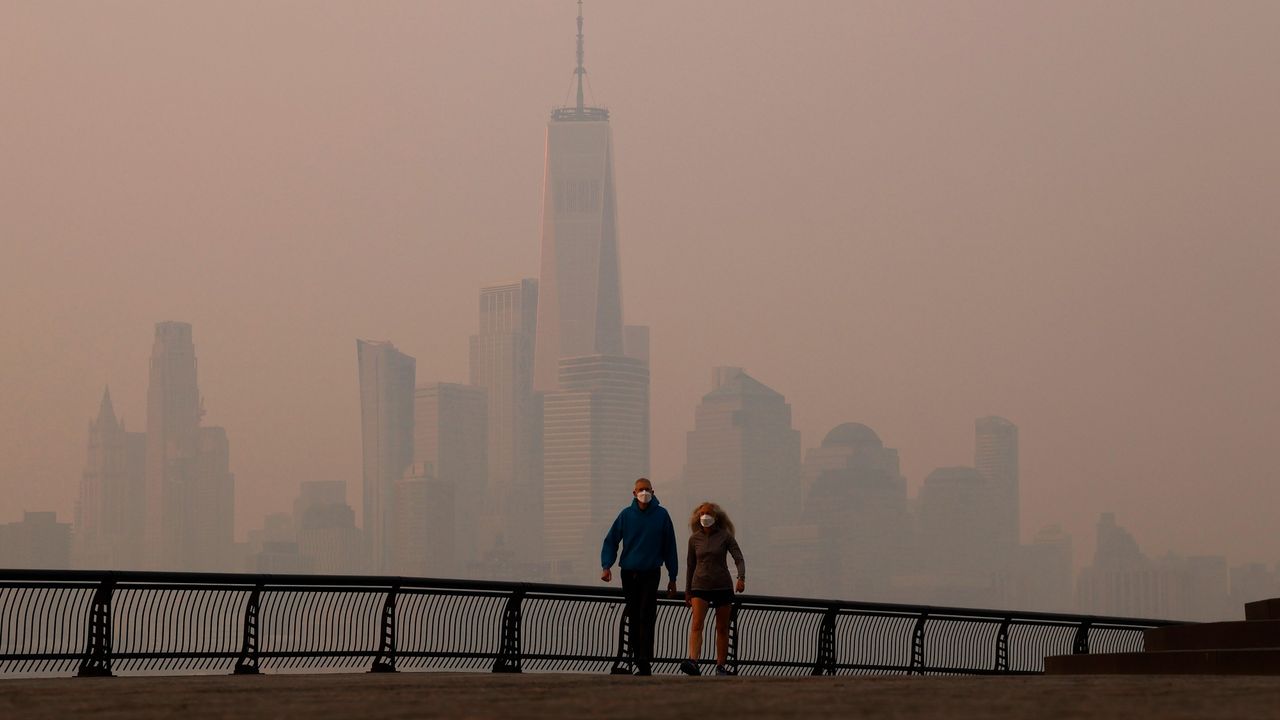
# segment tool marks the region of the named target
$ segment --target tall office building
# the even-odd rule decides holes
[[[975,420],[975,452],[974,467],[991,485],[993,509],[997,514],[999,529],[998,541],[1002,552],[1012,553],[1020,543],[1019,456],[1018,427],[1007,420],[997,416],[988,416]]]
[[[480,291],[479,332],[471,338],[470,385],[485,389],[487,406],[487,485],[480,522],[477,552],[480,561],[501,557],[524,563],[541,559],[541,457],[539,453],[541,421],[538,402],[533,389],[533,363],[538,287],[534,278],[485,286]]]
[[[613,147],[608,110],[584,103],[585,74],[582,9],[577,18],[576,104],[554,110],[547,127],[541,260],[535,348],[534,388],[543,394],[543,507],[545,552],[555,576],[568,579],[597,564],[592,546],[625,500],[635,479],[648,473],[649,453],[648,328],[623,326]]]
[[[88,569],[127,569],[142,567],[142,544],[145,502],[145,479],[146,433],[126,431],[124,423],[116,417],[108,388],[103,395],[97,417],[90,422],[86,464],[81,480],[75,516],[73,557],[76,567]]]
[[[416,387],[414,405],[414,441],[413,462],[420,470],[413,476],[420,479],[428,477],[448,483],[452,489],[447,513],[460,519],[454,526],[454,541],[446,547],[450,555],[447,561],[450,566],[468,568],[478,557],[476,545],[486,493],[487,401],[484,388],[452,383],[434,383]],[[433,510],[447,498],[429,498]],[[436,553],[445,550],[446,546],[437,546]]]
[[[635,479],[649,474],[648,366],[643,360],[627,357],[598,355],[561,360],[558,391],[544,395],[544,427],[543,431],[545,555],[553,564],[552,573],[561,579],[580,578],[584,571],[593,570],[598,563],[599,542],[616,513],[627,503]]]
[[[144,539],[149,566],[156,569],[223,570],[231,563],[234,481],[229,469],[229,446],[223,429],[199,426],[204,411],[197,384],[197,367],[191,325],[183,322],[159,322],[156,327],[149,374],[145,464],[146,508]]]
[[[687,458],[684,472],[685,490],[690,504],[710,500],[718,502],[735,520],[743,548],[758,554],[765,553],[769,527],[795,522],[799,514],[800,433],[791,427],[791,408],[783,396],[736,367],[716,367],[712,374],[712,390],[703,397],[695,412],[695,429],[687,433]],[[674,517],[679,519],[692,508],[671,509]]]
[[[190,324],[177,322],[157,322],[150,364],[147,413],[145,542],[149,566],[154,569],[185,569],[182,532],[186,504],[185,492],[190,474],[190,463],[198,446],[198,427],[201,413],[196,376],[196,362]]]
[[[547,127],[544,178],[540,292],[537,310],[537,341],[535,351],[535,387],[541,391],[557,390],[561,358],[625,355],[614,179],[614,158],[608,110],[585,105],[583,86],[585,75],[581,10],[578,17],[576,105],[554,109]]]
[[[390,342],[357,340],[362,432],[362,470],[363,530],[367,549],[369,571],[377,573],[390,571],[392,493],[393,486],[412,462],[414,450],[414,403],[416,359],[398,351]]]

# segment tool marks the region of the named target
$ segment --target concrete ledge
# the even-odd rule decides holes
[[[1148,652],[1190,650],[1280,648],[1280,620],[1262,620],[1206,623],[1169,626],[1147,630],[1144,634],[1144,647]]]
[[[1237,649],[1233,650],[1199,650],[1054,656],[1045,659],[1045,672],[1052,675],[1127,674],[1152,675],[1177,674],[1206,675],[1280,675],[1280,649]]]
[[[1280,620],[1280,598],[1274,598],[1245,604],[1246,620],[1252,621],[1275,620]]]

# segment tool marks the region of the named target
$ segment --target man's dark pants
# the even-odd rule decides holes
[[[629,626],[630,642],[638,671],[646,674],[652,670],[650,666],[654,649],[654,635],[656,622],[658,586],[661,578],[661,568],[640,571],[628,570],[621,570],[621,582],[624,594],[626,607],[630,619]]]

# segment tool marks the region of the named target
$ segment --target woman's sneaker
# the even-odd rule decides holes
[[[691,660],[685,659],[679,666],[680,671],[687,675],[694,676],[701,676],[701,671],[697,664]]]
[[[737,675],[737,672],[724,665],[717,665],[714,673],[718,676],[733,676]]]

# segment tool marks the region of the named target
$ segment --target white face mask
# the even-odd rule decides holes
[[[643,490],[637,493],[636,497],[639,502],[643,504],[647,504],[651,501],[653,497],[653,493],[651,491]]]
[[[704,514],[699,517],[700,524],[704,527],[708,528],[712,526],[715,522],[715,516],[708,514]]]

